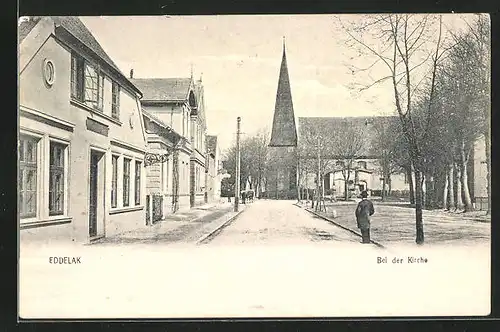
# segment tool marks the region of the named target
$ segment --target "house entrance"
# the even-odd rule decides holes
[[[92,149],[90,154],[89,197],[89,235],[91,240],[100,237],[104,236],[104,205],[105,189],[104,185],[105,181],[105,171],[104,167],[105,163],[104,153]]]

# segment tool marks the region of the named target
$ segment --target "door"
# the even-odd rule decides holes
[[[91,238],[97,236],[97,214],[98,194],[97,189],[98,191],[98,160],[99,162],[98,156],[95,152],[91,152],[90,171],[90,181],[89,200],[90,198],[89,207],[89,235]]]
[[[91,149],[90,162],[89,185],[89,235],[91,239],[100,236],[104,235],[104,197],[105,193],[104,186],[104,160],[105,162],[104,153],[92,150]]]

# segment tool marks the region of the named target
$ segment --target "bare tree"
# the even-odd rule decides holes
[[[400,119],[404,136],[408,143],[410,156],[415,176],[415,205],[416,227],[416,244],[424,244],[424,233],[422,211],[422,194],[424,159],[422,155],[422,142],[426,140],[427,130],[431,124],[432,110],[432,104],[434,100],[434,92],[437,67],[446,50],[443,46],[443,35],[442,16],[399,14],[385,14],[367,18],[364,22],[350,27],[343,25],[350,38],[352,46],[360,46],[363,51],[376,58],[375,64],[380,62],[388,74],[376,80],[369,86],[389,80],[392,84],[396,108]],[[413,118],[414,94],[418,91],[422,93],[424,86],[426,90],[428,105],[425,120],[426,124],[422,131],[417,131]],[[420,83],[430,82],[427,86]]]
[[[336,143],[335,138],[332,132],[332,128],[329,128],[327,123],[323,121],[314,121],[312,122],[302,121],[300,125],[300,132],[299,145],[298,149],[300,158],[300,162],[305,172],[305,178],[308,179],[309,172],[316,174],[316,202],[315,207],[319,210],[321,202],[324,202],[323,181],[324,175],[333,169],[334,161],[332,157],[334,153],[334,147]],[[308,118],[311,119],[315,120],[318,118]]]
[[[482,136],[488,136],[484,133],[489,130],[488,122],[489,103],[485,102],[485,91],[489,91],[489,85],[481,74],[485,71],[485,64],[481,62],[484,56],[485,50],[480,48],[472,29],[459,34],[451,33],[455,43],[449,54],[446,62],[442,65],[437,78],[438,82],[439,92],[436,102],[444,110],[443,114],[446,119],[445,125],[441,130],[442,134],[448,132],[447,138],[450,142],[451,157],[449,163],[454,165],[455,171],[453,172],[456,177],[456,200],[455,209],[469,211],[473,209],[468,180],[468,164],[475,142]]]
[[[261,186],[264,181],[267,167],[267,151],[268,131],[265,129],[261,129],[251,136],[244,137],[241,141],[240,150],[240,167],[241,181],[240,186],[242,189],[248,180],[253,187],[260,195]],[[229,169],[234,169],[236,160],[236,148],[233,144],[225,153],[225,166]],[[234,177],[226,179],[227,184],[234,185]]]
[[[383,184],[382,187],[382,200],[385,200],[387,194],[390,194],[390,183],[391,175],[398,172],[404,171],[405,167],[408,163],[408,158],[404,158],[404,137],[402,137],[400,128],[399,121],[396,117],[381,117],[374,122],[373,125],[375,134],[371,143],[371,154],[379,157],[377,160],[381,171]],[[386,183],[389,187],[389,192],[386,191]]]
[[[344,121],[339,121],[335,127],[330,129],[334,134],[334,141],[332,147],[333,155],[341,167],[339,169],[343,177],[344,183],[344,198],[347,202],[349,198],[349,185],[351,178],[351,173],[355,168],[355,161],[361,157],[365,151],[366,144],[365,140],[363,124],[361,125],[343,120]]]

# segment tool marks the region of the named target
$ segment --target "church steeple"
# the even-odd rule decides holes
[[[292,98],[288,71],[286,58],[285,37],[283,37],[283,52],[278,83],[272,130],[269,146],[288,146],[297,147],[297,137],[295,121]]]

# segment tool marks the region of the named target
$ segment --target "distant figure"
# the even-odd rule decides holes
[[[246,204],[246,199],[247,193],[246,191],[242,191],[241,193],[242,201],[243,204]]]
[[[369,244],[370,242],[370,218],[374,213],[374,207],[372,202],[367,199],[368,195],[367,191],[363,191],[361,194],[362,200],[358,203],[355,214],[357,221],[357,227],[361,230],[362,238],[362,243]]]

